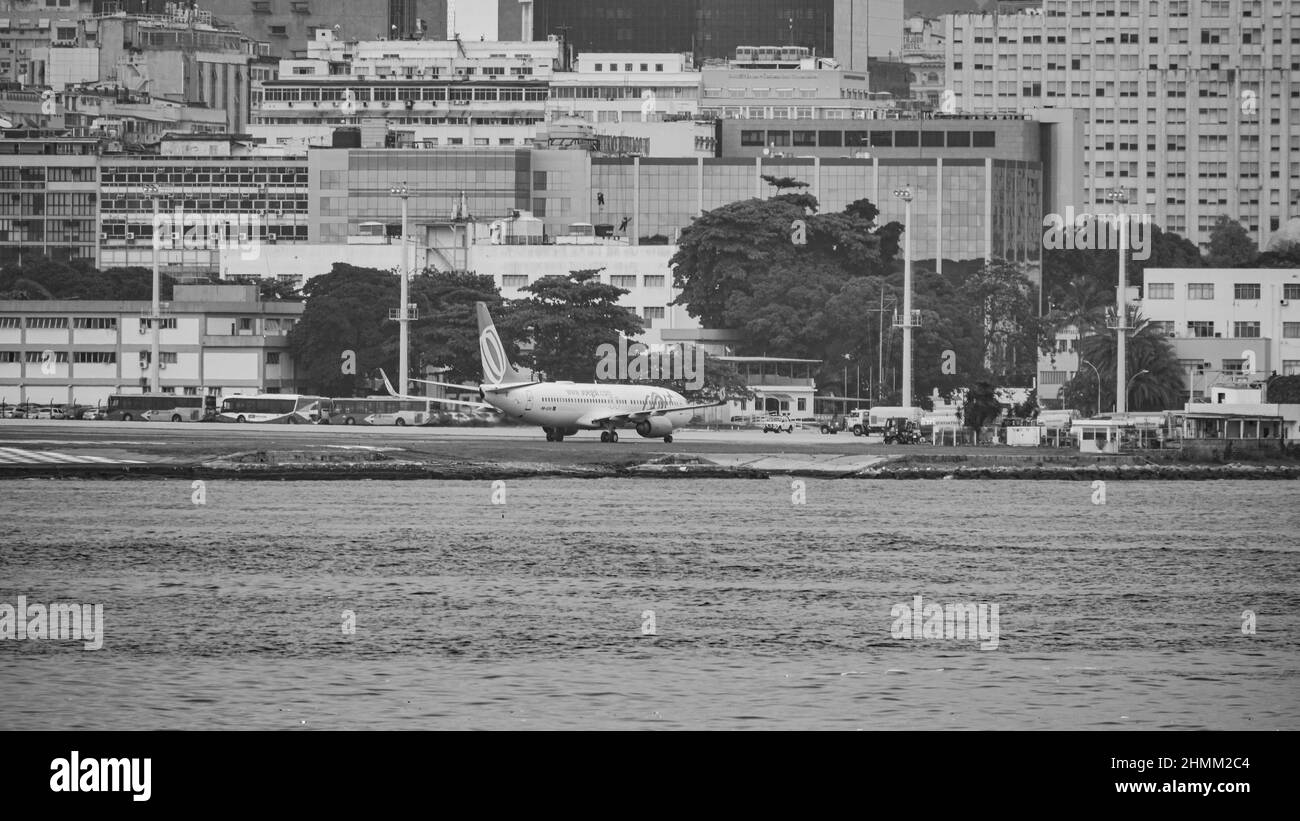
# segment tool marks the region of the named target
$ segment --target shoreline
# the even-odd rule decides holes
[[[0,465],[0,479],[89,479],[112,480],[151,479],[286,481],[357,480],[436,480],[469,481],[541,478],[611,479],[624,478],[688,479],[696,478],[765,479],[782,476],[801,478],[925,480],[1139,480],[1300,479],[1300,463],[1288,460],[1252,462],[1192,462],[1133,455],[1103,457],[1072,454],[993,454],[953,455],[919,454],[879,456],[868,463],[785,454],[668,454],[606,462],[565,461],[562,453],[548,453],[545,459],[510,460],[450,458],[411,451],[397,453],[343,453],[311,449],[284,451],[256,450],[194,460],[120,464],[95,463]]]

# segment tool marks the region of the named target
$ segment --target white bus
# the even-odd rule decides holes
[[[333,398],[329,421],[334,424],[355,425],[394,425],[399,426],[428,424],[437,418],[437,409],[429,399],[421,401],[372,396],[364,398]]]
[[[216,411],[216,397],[212,396],[173,394],[115,394],[108,397],[106,410],[102,418],[115,421],[205,421],[212,418]]]
[[[290,394],[257,394],[231,396],[224,399],[216,418],[218,422],[304,424],[329,423],[331,400],[325,397]]]

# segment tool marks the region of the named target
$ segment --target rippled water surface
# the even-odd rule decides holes
[[[487,482],[208,482],[205,506],[194,505],[189,482],[12,481],[0,483],[0,603],[102,603],[106,638],[97,652],[70,641],[0,640],[0,729],[810,728],[837,729],[1139,728],[1300,729],[1300,484],[1293,482],[1111,482],[1101,506],[1086,482],[944,481],[806,481],[806,504],[792,504],[791,479],[765,480],[543,480],[507,482],[505,506],[493,505]],[[924,601],[997,604],[1001,626],[997,649],[981,651],[978,640],[895,639],[891,606]],[[1242,633],[1245,610],[1256,613],[1256,634]],[[344,610],[355,612],[355,633],[343,631]],[[654,613],[655,635],[643,634],[646,610]]]

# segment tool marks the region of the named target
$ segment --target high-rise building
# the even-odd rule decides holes
[[[1300,0],[1044,0],[1038,7],[1010,15],[966,14],[946,16],[945,72],[959,112],[1015,112],[1043,108],[1074,108],[1086,112],[1084,144],[1084,199],[1075,205],[1080,210],[1109,210],[1108,189],[1126,188],[1129,212],[1149,214],[1156,225],[1205,245],[1214,222],[1222,214],[1242,223],[1262,246],[1300,206]]]

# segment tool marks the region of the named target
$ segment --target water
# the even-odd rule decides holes
[[[1110,482],[1105,505],[1093,505],[1088,482],[806,480],[806,505],[792,505],[791,480],[545,480],[507,482],[507,505],[493,506],[489,482],[208,482],[205,506],[195,506],[189,482],[10,481],[1,489],[0,601],[103,603],[106,638],[97,652],[70,641],[0,641],[0,729],[385,729],[539,728],[988,729],[1300,729],[1300,556],[1296,482]],[[982,652],[978,640],[895,639],[890,609],[920,594],[928,602],[998,604],[999,647]],[[1242,634],[1244,610],[1257,613],[1256,634]],[[642,634],[645,610],[654,611],[655,635]],[[355,612],[355,634],[343,632],[344,610]]]

